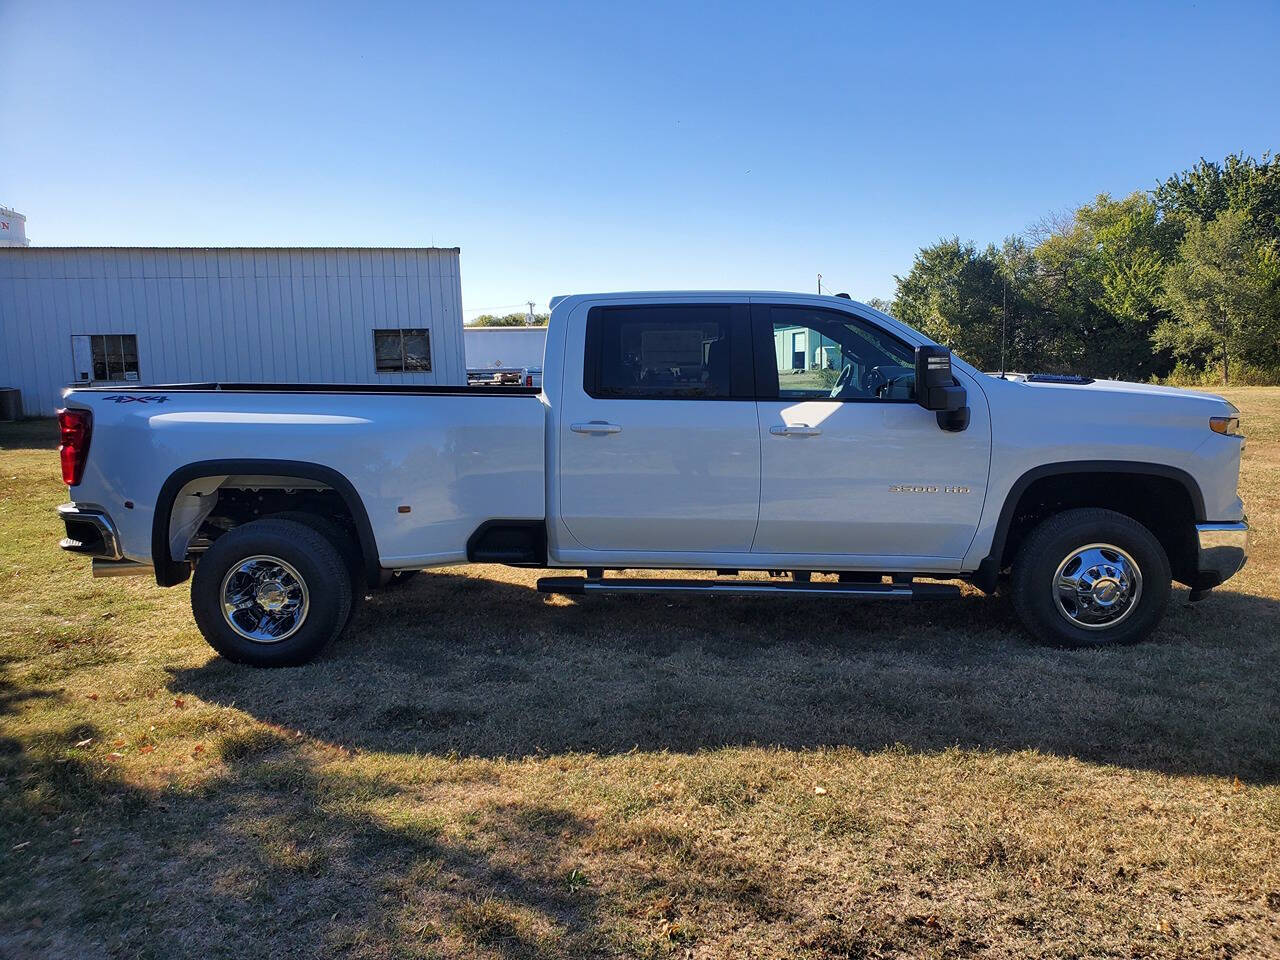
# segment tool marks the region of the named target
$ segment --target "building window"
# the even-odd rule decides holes
[[[88,336],[90,352],[91,380],[96,381],[113,382],[136,381],[140,380],[136,334],[100,334]],[[85,379],[85,371],[78,371],[78,378]]]
[[[431,370],[429,330],[420,328],[373,330],[376,372],[425,372]]]

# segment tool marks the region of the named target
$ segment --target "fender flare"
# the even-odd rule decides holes
[[[181,489],[193,480],[219,475],[253,474],[293,477],[321,482],[338,492],[354,520],[367,579],[371,586],[376,585],[380,576],[379,553],[371,524],[361,497],[349,480],[339,472],[324,465],[303,461],[264,459],[223,459],[193,462],[177,469],[164,481],[157,498],[152,523],[152,555],[156,581],[159,586],[174,586],[190,577],[190,564],[171,557],[169,549],[169,526],[174,504]]]
[[[980,563],[974,577],[975,584],[988,593],[995,589],[1008,536],[1014,517],[1014,512],[1022,496],[1033,483],[1046,478],[1082,473],[1122,473],[1144,475],[1174,480],[1182,486],[1190,498],[1195,522],[1204,522],[1206,518],[1203,494],[1198,483],[1190,473],[1182,469],[1165,464],[1137,461],[1101,460],[1082,460],[1041,464],[1025,472],[1012,484],[1004,500],[988,554]]]

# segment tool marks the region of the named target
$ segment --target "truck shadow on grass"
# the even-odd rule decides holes
[[[1077,651],[1037,648],[1026,638],[1005,600],[977,597],[932,604],[628,596],[572,602],[540,598],[528,584],[451,574],[425,574],[404,588],[371,596],[341,639],[314,665],[286,671],[249,670],[216,658],[199,668],[175,671],[171,686],[338,745],[383,751],[515,757],[574,751],[610,754],[637,748],[685,752],[736,745],[847,746],[870,752],[897,745],[928,752],[956,746],[996,750],[1032,749],[1091,762],[1168,772],[1236,776],[1251,782],[1280,782],[1280,752],[1273,735],[1280,722],[1275,677],[1280,674],[1280,602],[1224,591],[1193,607],[1179,590],[1155,639],[1133,647]]]

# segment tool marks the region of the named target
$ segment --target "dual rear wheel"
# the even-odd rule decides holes
[[[239,526],[219,537],[199,561],[192,579],[191,601],[194,617],[203,635],[214,649],[233,662],[259,666],[291,666],[307,662],[340,633],[350,617],[354,597],[364,594],[340,531],[323,519],[307,520],[269,517]]]

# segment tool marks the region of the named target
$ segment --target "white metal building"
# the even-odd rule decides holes
[[[61,388],[71,383],[245,381],[278,382],[466,384],[458,248],[169,248],[0,246],[0,387],[19,387],[26,414],[51,415],[57,408]]]

